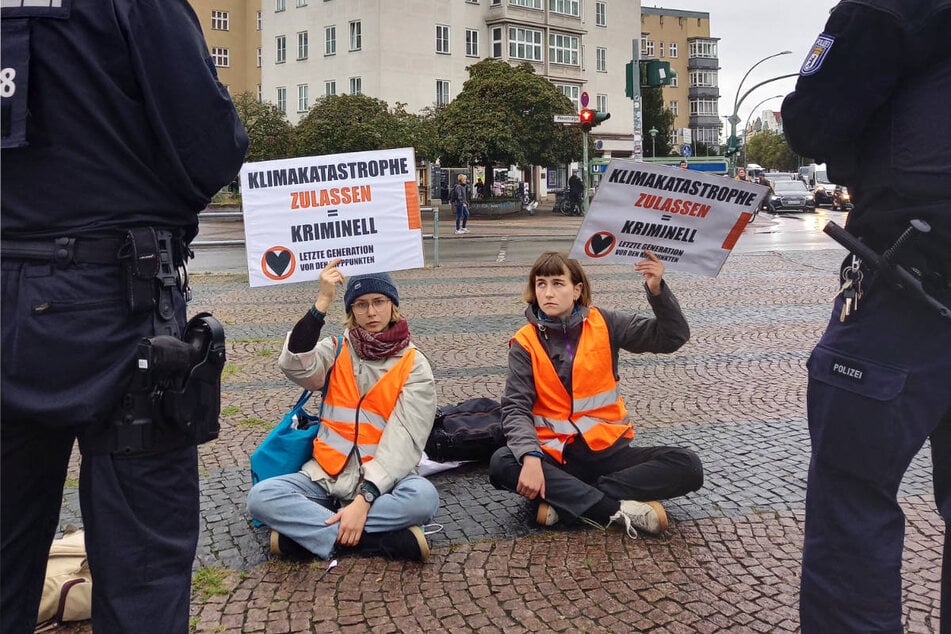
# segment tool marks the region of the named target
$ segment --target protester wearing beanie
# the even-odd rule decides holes
[[[325,388],[321,423],[313,443],[312,457],[295,473],[270,478],[253,485],[246,505],[251,516],[270,527],[272,555],[331,558],[354,548],[395,559],[426,560],[430,551],[422,526],[435,518],[439,501],[435,486],[414,472],[432,428],[436,407],[434,379],[429,363],[411,341],[407,322],[400,312],[398,291],[389,273],[357,274],[346,281],[343,300],[345,316],[343,337],[319,337],[336,294],[345,281],[337,259],[320,272],[318,297],[287,337],[278,363],[287,377],[305,389],[316,393]]]

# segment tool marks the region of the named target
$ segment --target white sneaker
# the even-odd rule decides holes
[[[462,233],[469,233],[469,230],[465,227],[461,229]]]
[[[553,506],[545,502],[541,502],[539,505],[536,516],[536,521],[539,525],[546,526],[551,526],[555,524],[560,520],[557,512]]]
[[[668,521],[666,513],[662,505],[658,502],[642,502],[631,500],[620,500],[620,508],[609,520],[607,526],[617,523],[623,525],[630,538],[637,539],[637,529],[650,534],[659,534],[668,529]]]
[[[464,232],[463,230],[459,229],[455,231],[455,234],[463,234]]]

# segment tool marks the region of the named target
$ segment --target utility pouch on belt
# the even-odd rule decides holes
[[[130,385],[107,428],[87,433],[80,443],[85,453],[111,453],[128,454],[166,450],[204,443],[219,437],[220,379],[226,357],[224,332],[220,322],[208,313],[199,313],[188,322],[181,339],[166,335],[144,339],[139,343]]]
[[[126,298],[131,313],[135,314],[149,312],[156,310],[157,316],[166,321],[171,320],[174,316],[172,293],[178,282],[175,261],[175,238],[172,232],[151,227],[137,227],[127,231],[125,242],[120,250],[119,257],[122,267]]]

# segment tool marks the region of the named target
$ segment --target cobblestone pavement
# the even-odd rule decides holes
[[[431,536],[432,556],[426,564],[388,562],[380,558],[346,557],[330,570],[325,562],[291,563],[267,560],[265,529],[252,527],[243,507],[249,484],[248,455],[300,393],[275,366],[284,335],[312,301],[315,287],[300,284],[251,289],[242,275],[200,275],[193,277],[195,297],[189,311],[211,310],[227,326],[228,356],[222,395],[222,430],[219,440],[201,447],[203,529],[195,568],[216,568],[221,584],[196,584],[192,610],[197,632],[418,632],[460,631],[735,632],[796,631],[805,478],[809,446],[805,414],[806,360],[829,316],[840,250],[734,253],[717,279],[669,273],[666,277],[683,306],[692,330],[691,340],[673,355],[621,355],[622,389],[642,445],[684,445],[697,451],[705,464],[705,485],[700,491],[665,504],[673,523],[665,537],[630,540],[621,532],[574,528],[543,530],[534,525],[528,501],[490,487],[484,464],[472,464],[431,477],[443,497],[437,520],[444,530]],[[520,296],[529,262],[432,268],[394,273],[415,341],[432,361],[441,405],[477,396],[499,397],[505,380],[507,340],[523,322]],[[908,632],[938,632],[942,524],[931,493],[930,451],[927,445],[910,468],[900,492],[908,523],[904,567],[904,608]],[[596,305],[650,311],[637,281],[628,266],[588,265]],[[62,522],[79,522],[74,488],[66,493]],[[327,323],[339,323],[342,310],[336,303]],[[61,628],[62,632],[90,632],[88,624]],[[335,324],[325,334],[341,332]]]

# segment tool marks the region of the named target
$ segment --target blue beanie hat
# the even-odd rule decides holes
[[[348,280],[344,298],[346,313],[350,313],[353,302],[360,296],[372,293],[378,293],[386,296],[392,301],[394,305],[399,306],[399,295],[391,277],[387,272],[352,276]]]

